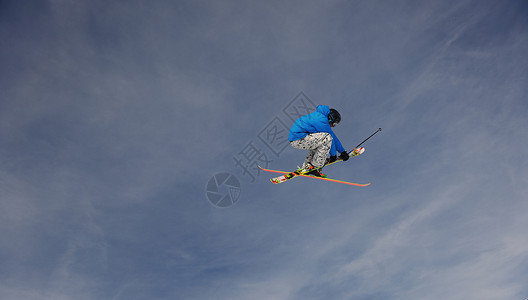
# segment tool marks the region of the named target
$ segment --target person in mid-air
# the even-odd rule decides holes
[[[290,130],[289,135],[289,141],[292,147],[299,149],[310,150],[301,168],[302,172],[307,172],[308,174],[320,177],[325,177],[325,174],[320,173],[321,169],[327,162],[330,163],[337,160],[336,151],[340,153],[340,158],[344,161],[349,160],[349,154],[345,150],[337,137],[331,129],[341,122],[341,117],[338,111],[325,105],[319,105],[314,112],[303,116],[297,119]],[[329,153],[331,157],[327,158]]]

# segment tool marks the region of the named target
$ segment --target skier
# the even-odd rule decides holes
[[[289,141],[292,147],[299,149],[310,150],[304,161],[301,172],[320,177],[327,177],[323,174],[319,172],[327,162],[330,163],[337,160],[336,151],[340,153],[340,158],[344,161],[349,160],[349,154],[345,150],[337,137],[332,130],[342,119],[338,111],[325,105],[319,105],[313,113],[305,115],[296,120],[289,132]],[[331,156],[327,159],[328,153]]]

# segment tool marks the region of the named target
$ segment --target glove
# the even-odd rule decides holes
[[[347,161],[349,159],[349,155],[347,151],[343,151],[345,152],[341,152],[340,157],[343,161]]]
[[[336,161],[337,159],[338,158],[334,155],[335,156],[330,156],[327,163],[330,164],[328,163],[332,163]]]

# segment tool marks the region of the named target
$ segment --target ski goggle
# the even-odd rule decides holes
[[[335,127],[339,124],[339,120],[335,120],[333,116],[330,113],[328,116],[329,123],[331,127]]]

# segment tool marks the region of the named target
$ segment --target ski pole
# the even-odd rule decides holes
[[[383,129],[381,128],[380,128],[372,134],[358,145],[353,149],[355,149],[359,148],[359,147],[373,136],[377,133]],[[353,152],[353,150],[349,152],[349,154]]]

